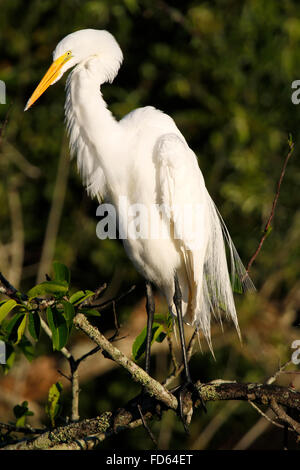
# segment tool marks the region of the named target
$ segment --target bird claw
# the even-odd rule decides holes
[[[197,386],[191,381],[187,381],[187,382],[179,387],[177,391],[178,397],[178,412],[184,427],[185,432],[189,435],[189,431],[188,427],[190,424],[193,412],[193,402],[192,398],[194,394],[195,395],[200,398],[201,405],[206,414],[207,409],[203,400],[199,393]]]

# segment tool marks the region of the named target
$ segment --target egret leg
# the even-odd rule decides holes
[[[179,283],[177,274],[176,273],[174,278],[175,288],[175,292],[173,298],[177,314],[179,329],[180,339],[183,359],[184,367],[186,378],[186,382],[189,383],[191,382],[191,378],[187,359],[186,346],[184,332],[183,320],[182,311],[182,295]]]
[[[153,291],[151,283],[148,281],[146,281],[146,301],[147,323],[146,348],[145,366],[145,370],[148,375],[150,374],[150,361],[151,351],[152,329],[153,324],[155,309],[155,305]],[[153,442],[157,445],[156,441],[153,435],[146,422],[145,418],[142,413],[140,405],[138,403],[137,408],[142,420],[144,426],[151,438]],[[148,392],[144,386],[142,387],[141,396],[143,397]]]
[[[151,349],[152,331],[152,327],[154,318],[155,306],[153,291],[150,281],[146,281],[146,300],[147,322],[147,326],[146,347],[146,351],[145,370],[149,375],[150,371],[150,361]]]
[[[183,320],[182,311],[182,295],[178,279],[177,272],[174,277],[175,289],[173,300],[175,305],[178,321],[180,338],[182,353],[184,367],[186,379],[185,383],[179,387],[178,397],[179,403],[179,413],[184,426],[185,431],[189,434],[187,424],[187,420],[184,411],[184,402],[190,401],[193,393],[198,393],[197,388],[193,382],[192,383],[187,357],[186,344],[185,342]],[[206,408],[204,403],[201,398],[201,404],[206,413]],[[192,413],[192,407],[191,410]]]

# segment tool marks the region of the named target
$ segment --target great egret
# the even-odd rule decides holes
[[[122,226],[126,224],[127,214],[120,208],[119,195],[125,196],[130,204],[142,204],[164,224],[171,223],[172,231],[162,238],[128,236],[124,241],[124,248],[138,271],[143,275],[147,283],[147,311],[148,315],[147,330],[146,369],[149,373],[151,334],[154,311],[151,283],[157,286],[165,296],[171,313],[178,316],[179,329],[187,382],[191,382],[186,355],[182,320],[202,330],[211,348],[210,326],[212,314],[221,320],[221,314],[231,319],[239,332],[238,323],[226,258],[224,238],[229,248],[233,282],[239,279],[244,288],[251,288],[252,284],[242,264],[224,224],[207,190],[195,155],[178,129],[172,118],[151,106],[136,109],[119,121],[114,118],[103,99],[100,88],[103,83],[113,81],[123,60],[122,52],[115,38],[105,30],[85,29],[70,34],[59,42],[53,54],[53,63],[33,93],[25,108],[26,111],[49,86],[58,81],[66,71],[74,67],[67,80],[65,110],[66,123],[70,141],[71,155],[77,154],[77,164],[85,185],[90,195],[110,201],[115,205]],[[193,208],[192,213],[197,213],[198,232],[187,230],[182,234],[178,217],[186,207]],[[177,231],[183,236],[174,236]]]

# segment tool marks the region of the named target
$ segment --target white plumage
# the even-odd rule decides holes
[[[54,83],[70,68],[76,66],[67,79],[65,109],[66,123],[69,135],[71,154],[76,155],[78,168],[88,192],[93,197],[109,201],[115,205],[121,225],[126,223],[126,217],[119,204],[119,196],[126,196],[129,204],[142,204],[152,215],[147,222],[151,225],[153,214],[166,226],[171,222],[172,228],[170,235],[162,239],[129,237],[124,240],[124,248],[138,271],[161,290],[165,296],[171,311],[175,315],[173,300],[174,292],[174,276],[177,272],[183,299],[183,314],[185,322],[201,329],[211,347],[210,329],[212,315],[219,319],[224,315],[233,321],[238,331],[238,323],[225,251],[224,239],[229,247],[232,280],[238,278],[245,288],[253,288],[252,283],[244,269],[224,224],[208,193],[195,155],[188,145],[171,117],[150,106],[137,109],[118,122],[112,115],[102,97],[100,86],[107,81],[111,82],[116,75],[123,58],[120,48],[113,36],[106,31],[84,30],[67,35],[57,46],[54,52],[54,64],[60,64],[50,74],[43,87],[27,105],[26,110],[50,84]],[[188,206],[192,218],[197,212],[198,232],[196,236],[189,230],[184,230],[192,220],[182,222],[181,215]]]

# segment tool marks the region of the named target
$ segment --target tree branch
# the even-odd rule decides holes
[[[175,410],[177,407],[177,399],[157,381],[149,376],[146,372],[135,363],[129,359],[108,341],[96,327],[92,326],[83,314],[77,314],[74,319],[74,325],[81,330],[100,347],[102,351],[105,351],[109,357],[129,372],[134,380],[142,384],[147,390],[149,394],[154,396],[170,408]]]
[[[275,399],[276,398],[272,397],[270,405],[275,414],[277,415],[280,420],[284,422],[289,424],[292,428],[298,435],[298,442],[300,438],[300,424],[288,415]]]
[[[121,431],[143,425],[149,420],[155,417],[161,418],[162,413],[167,410],[178,411],[178,395],[180,388],[168,390],[165,385],[178,376],[182,365],[162,384],[150,377],[147,373],[115,347],[96,327],[90,324],[85,315],[78,313],[73,320],[75,327],[83,331],[97,346],[76,360],[66,348],[61,351],[69,361],[71,371],[72,393],[72,423],[43,432],[36,436],[26,437],[3,447],[7,449],[89,449],[94,447],[106,438]],[[105,357],[114,361],[126,370],[135,381],[139,383],[148,391],[149,395],[144,393],[135,398],[114,412],[106,412],[96,418],[79,421],[78,404],[79,391],[78,372],[78,366],[86,357],[100,349]],[[279,386],[272,384],[289,363],[281,366],[277,373],[264,384],[250,383],[239,383],[221,380],[217,380],[204,384],[199,381],[195,384],[199,393],[195,392],[189,398],[188,407],[191,413],[195,407],[199,407],[203,402],[233,400],[241,400],[271,407],[278,417],[284,423],[295,433],[300,436],[300,425],[281,407],[285,407],[289,410],[300,411],[300,393],[290,388]],[[27,297],[18,291],[0,274],[0,280],[2,284],[4,293],[12,298],[23,299],[24,304],[28,302]],[[195,331],[188,346],[188,356],[191,356],[197,333]],[[51,333],[46,323],[42,321],[42,326],[50,337]],[[51,302],[36,299],[39,309],[44,306],[43,302]],[[11,428],[8,432],[14,432]]]
[[[160,419],[163,411],[170,409],[155,398],[148,395],[139,395],[114,413],[106,412],[95,418],[80,421],[48,431],[34,438],[27,438],[2,448],[8,450],[27,450],[48,449],[52,450],[65,449],[89,449],[93,448],[106,438],[122,431],[143,425],[140,415],[139,408],[143,415],[148,420],[155,417]],[[205,384],[196,383],[200,396],[192,396],[193,407],[200,407],[201,399],[205,402],[232,400],[253,401],[262,405],[269,405],[278,411],[277,407],[287,406],[300,412],[300,393],[285,387],[265,384],[228,382],[221,380],[216,380]],[[298,433],[297,423],[280,409],[280,419],[289,422],[294,431]],[[176,395],[176,389],[171,391]]]

